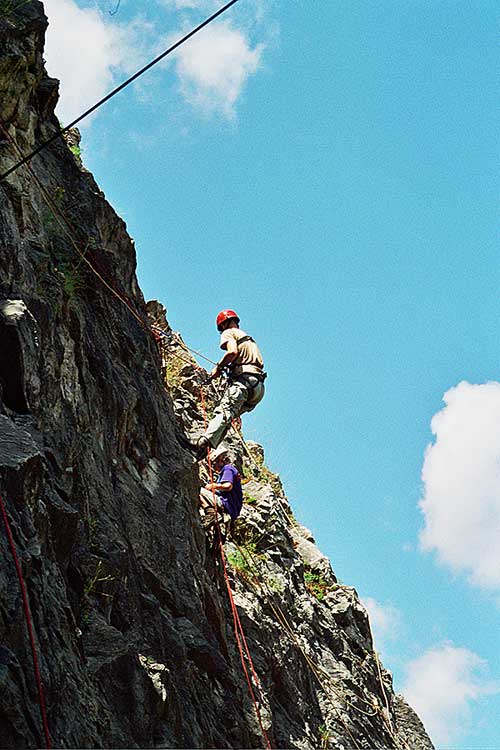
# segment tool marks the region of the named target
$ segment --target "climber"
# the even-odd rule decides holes
[[[200,506],[205,510],[207,519],[213,520],[215,514],[208,511],[214,511],[214,494],[216,498],[217,508],[220,514],[226,513],[230,516],[233,523],[240,514],[243,502],[243,497],[240,474],[237,469],[230,461],[228,450],[222,446],[211,452],[210,458],[213,466],[218,474],[216,481],[207,484],[200,491]]]
[[[251,411],[264,397],[264,381],[266,377],[262,356],[253,338],[239,328],[239,318],[236,312],[228,309],[220,312],[216,319],[217,330],[221,333],[220,346],[225,352],[210,374],[211,380],[221,376],[223,372],[227,372],[229,383],[219,404],[214,411],[213,417],[202,436],[194,442],[181,438],[182,444],[192,452],[199,461],[206,456],[209,448],[216,448],[222,441],[232,421],[243,413]]]

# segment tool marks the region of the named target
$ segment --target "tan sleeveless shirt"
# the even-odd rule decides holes
[[[262,373],[264,366],[263,358],[257,345],[254,341],[248,340],[238,343],[240,339],[246,338],[248,334],[238,328],[230,328],[225,330],[221,333],[220,348],[226,350],[228,341],[233,338],[237,343],[239,353],[231,365],[232,372],[238,373],[239,368],[242,367],[244,372],[249,372]]]

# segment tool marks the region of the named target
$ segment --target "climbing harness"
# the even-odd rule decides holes
[[[2,496],[0,494],[0,510],[3,520],[9,545],[15,566],[22,597],[25,619],[28,632],[32,655],[35,678],[38,693],[41,718],[45,740],[45,747],[50,750],[51,746],[51,742],[46,713],[45,700],[38,659],[31,616],[26,588],[13,537]]]
[[[21,166],[27,163],[49,145],[58,139],[109,100],[159,62],[183,44],[222,14],[239,0],[231,0],[229,2],[188,33],[125,81],[113,90],[65,127],[59,129],[56,133],[27,155],[22,157],[20,160],[0,176],[0,181],[6,178]]]
[[[246,372],[234,373],[230,371],[229,378],[230,382],[240,382],[248,388],[253,390],[258,384],[263,383],[267,377],[267,373],[256,373]]]
[[[237,340],[238,345],[239,344],[244,343],[248,341],[255,343],[255,342],[252,336],[249,335],[245,335]]]

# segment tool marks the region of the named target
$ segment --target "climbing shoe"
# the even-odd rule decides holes
[[[196,454],[198,460],[201,460],[207,457],[210,448],[210,444],[208,440],[205,436],[199,438],[196,444],[196,449],[197,453]]]
[[[179,432],[175,433],[179,442],[182,446],[191,452],[198,461],[204,459],[207,455],[210,445],[210,444],[207,438],[203,436],[194,441],[189,440],[186,436]]]

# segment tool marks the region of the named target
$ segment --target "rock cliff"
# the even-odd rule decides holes
[[[246,479],[244,511],[225,544],[229,581],[255,670],[245,661],[260,720],[245,679],[220,557],[212,530],[204,530],[198,507],[198,489],[206,474],[178,444],[175,433],[180,427],[195,435],[203,429],[198,388],[206,377],[171,330],[158,303],[145,304],[135,276],[135,250],[124,225],[69,145],[60,139],[0,184],[0,490],[27,588],[52,744],[56,747],[264,748],[263,728],[275,748],[433,748],[413,709],[393,692],[391,679],[374,654],[368,617],[353,588],[340,583],[309,532],[295,520],[278,477],[266,469],[262,449],[231,432],[227,442]],[[42,56],[46,20],[38,0],[19,5],[0,0],[0,172],[56,131],[57,81],[46,77]],[[20,589],[5,526],[0,519],[0,748],[45,747],[39,702]],[[160,347],[150,332],[152,320],[164,331]],[[209,410],[218,396],[212,386],[206,389]]]

